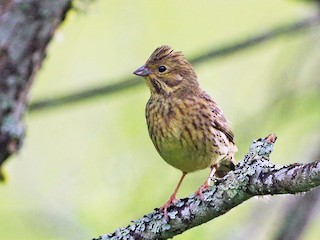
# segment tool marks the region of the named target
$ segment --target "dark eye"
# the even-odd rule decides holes
[[[160,66],[158,69],[159,72],[164,72],[168,69],[164,66]]]

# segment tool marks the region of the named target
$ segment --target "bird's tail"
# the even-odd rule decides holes
[[[215,175],[220,178],[221,178],[228,174],[228,172],[234,170],[235,168],[236,162],[234,157],[234,153],[232,154],[227,156],[218,162]]]

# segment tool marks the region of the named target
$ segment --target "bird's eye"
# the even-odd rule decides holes
[[[168,69],[164,66],[160,66],[158,69],[159,73],[160,71],[161,73],[166,71]]]

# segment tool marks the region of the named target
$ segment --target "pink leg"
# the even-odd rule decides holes
[[[208,178],[204,184],[195,192],[195,195],[199,195],[202,200],[204,199],[203,194],[202,192],[211,186],[210,185],[210,184],[212,180],[212,178],[216,171],[216,165],[213,165],[209,168],[211,168],[211,170]]]
[[[169,199],[160,209],[160,211],[163,211],[165,218],[168,219],[167,209],[171,204],[175,204],[177,202],[176,195],[184,178],[186,175],[186,173],[183,173],[175,189],[173,194],[171,195]]]

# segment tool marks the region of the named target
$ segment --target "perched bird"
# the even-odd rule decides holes
[[[220,177],[224,175],[229,171],[234,168],[234,154],[237,150],[234,140],[234,136],[226,119],[222,111],[209,95],[200,88],[198,83],[196,74],[193,69],[192,65],[186,60],[181,51],[174,51],[170,46],[161,46],[155,50],[145,64],[134,72],[134,74],[143,77],[151,92],[151,96],[146,106],[146,117],[149,134],[156,149],[163,159],[169,164],[182,171],[182,176],[170,198],[160,209],[167,217],[167,209],[172,202],[173,204],[177,201],[176,194],[186,174],[195,171],[207,168],[211,168],[210,175],[203,185],[194,193],[203,197],[202,192],[209,187],[214,174]]]

